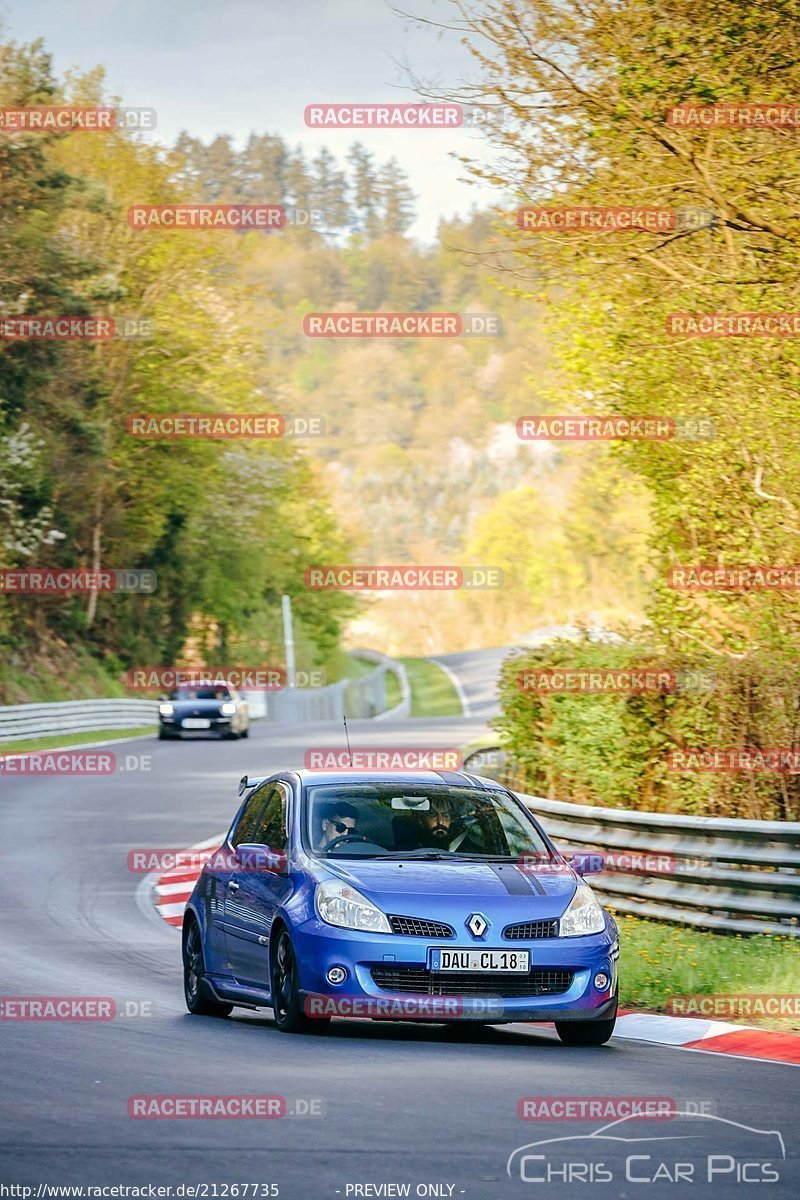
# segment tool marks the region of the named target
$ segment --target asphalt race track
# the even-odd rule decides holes
[[[328,1037],[278,1035],[268,1010],[220,1020],[188,1016],[182,998],[178,933],[158,919],[142,891],[142,876],[128,871],[127,852],[138,847],[183,847],[213,836],[226,827],[235,809],[238,777],[301,764],[307,746],[338,744],[339,730],[329,726],[298,730],[258,722],[247,742],[143,740],[114,748],[118,754],[151,755],[151,770],[121,770],[106,779],[0,777],[2,994],[6,996],[108,996],[134,1013],[149,1004],[152,1012],[103,1022],[1,1021],[6,1117],[0,1139],[3,1183],[38,1185],[173,1185],[218,1184],[271,1183],[289,1200],[402,1194],[381,1184],[410,1184],[410,1195],[462,1196],[470,1200],[542,1195],[657,1196],[728,1197],[736,1183],[734,1174],[677,1182],[635,1183],[625,1178],[630,1145],[617,1140],[591,1151],[613,1180],[536,1183],[509,1177],[505,1167],[512,1150],[539,1139],[589,1134],[605,1121],[532,1122],[517,1117],[518,1100],[532,1096],[665,1096],[725,1119],[701,1121],[710,1152],[724,1154],[745,1136],[724,1121],[784,1135],[786,1159],[775,1163],[780,1182],[740,1186],[736,1194],[799,1195],[800,1075],[795,1067],[618,1040],[601,1049],[565,1048],[551,1027],[517,1026],[450,1032],[439,1026],[335,1021]],[[319,1115],[265,1120],[142,1120],[127,1116],[128,1097],[146,1094],[243,1094],[311,1101]],[[353,746],[464,744],[481,729],[482,719],[352,723]],[[674,1142],[647,1143],[632,1175],[652,1176],[658,1164],[687,1158]],[[624,1137],[669,1137],[670,1122],[627,1123]]]

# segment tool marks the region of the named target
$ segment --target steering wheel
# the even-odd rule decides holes
[[[330,841],[323,849],[326,854],[338,845],[350,842],[364,842],[368,843],[370,839],[364,835],[349,833],[348,834],[340,835]]]

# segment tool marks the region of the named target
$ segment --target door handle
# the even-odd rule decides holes
[[[233,892],[238,892],[240,885],[234,880],[229,880],[228,885],[228,889]]]

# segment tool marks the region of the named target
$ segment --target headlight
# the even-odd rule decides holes
[[[594,934],[602,932],[605,927],[605,919],[603,911],[590,887],[584,883],[580,883],[572,900],[560,920],[559,936],[567,937]]]
[[[236,704],[232,702],[226,702],[221,705],[220,711],[221,715],[229,716],[235,714],[236,710]]]
[[[372,932],[387,933],[392,932],[387,916],[360,892],[354,888],[338,880],[329,880],[319,884],[316,889],[315,900],[317,913],[323,922],[339,927]]]
[[[159,714],[162,716],[172,716],[174,712],[174,706],[170,703],[161,703],[159,706]]]

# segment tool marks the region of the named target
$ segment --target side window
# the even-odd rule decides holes
[[[287,825],[286,794],[282,788],[273,786],[267,799],[266,804],[260,816],[254,836],[252,840],[259,844],[267,845],[274,850],[281,851],[285,848],[288,838]]]
[[[258,787],[250,796],[246,804],[231,836],[231,843],[235,848],[242,843],[255,841],[254,834],[259,816],[265,800],[265,791]]]

